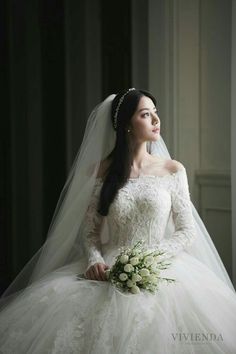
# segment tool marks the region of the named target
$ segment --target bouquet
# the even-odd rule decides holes
[[[143,249],[143,240],[139,240],[132,248],[123,248],[120,253],[116,258],[114,265],[108,270],[106,272],[107,279],[119,289],[124,292],[135,294],[140,293],[141,289],[154,293],[158,290],[158,286],[161,281],[174,282],[174,279],[160,277],[160,271],[167,268],[170,264],[163,261],[160,261],[159,256],[165,253],[157,250],[153,251]]]

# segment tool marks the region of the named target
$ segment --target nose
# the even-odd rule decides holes
[[[158,113],[153,113],[152,116],[152,123],[155,124],[159,124],[160,122],[160,120],[157,114]]]

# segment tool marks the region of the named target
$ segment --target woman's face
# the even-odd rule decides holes
[[[131,119],[131,125],[130,130],[131,128],[132,135],[138,142],[151,141],[155,141],[159,139],[160,135],[160,120],[157,114],[157,110],[153,102],[150,98],[146,96],[142,96],[140,100],[136,111]]]

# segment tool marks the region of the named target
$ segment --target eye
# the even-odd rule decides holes
[[[156,108],[154,108],[154,111],[157,115],[159,112],[160,111]]]
[[[148,112],[144,112],[146,113],[142,114],[142,117],[147,117],[151,114]]]

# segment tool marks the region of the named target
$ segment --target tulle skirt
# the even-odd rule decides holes
[[[80,267],[80,263],[73,263],[51,273],[25,290],[0,313],[0,353],[19,354],[137,354],[160,354],[189,353],[214,354],[220,353],[231,354],[236,354],[236,293],[228,287],[205,266],[187,253],[183,251],[161,275],[177,279],[174,283],[161,282],[159,289],[155,295],[145,292],[135,295],[122,293],[107,282],[89,280],[77,277]]]

